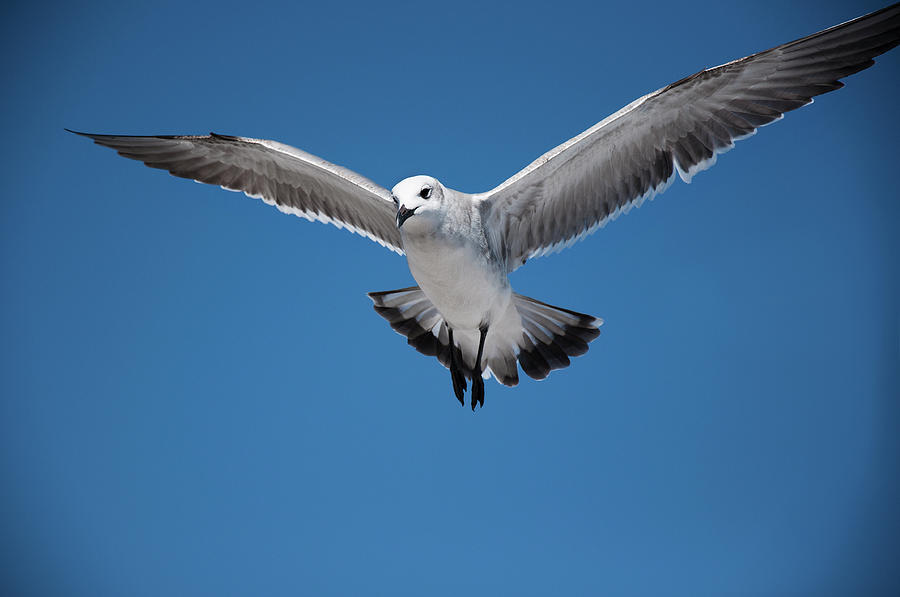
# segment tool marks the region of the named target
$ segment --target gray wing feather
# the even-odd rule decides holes
[[[309,220],[330,223],[367,237],[402,255],[400,235],[395,222],[396,210],[390,192],[360,175],[295,148],[272,141],[214,134],[202,136],[129,136],[76,133],[93,139],[95,143],[115,149],[122,156],[140,161],[150,167],[167,170],[173,175],[215,185],[260,199],[286,213],[290,213]]]
[[[623,212],[666,189],[677,174],[687,183],[694,174],[713,165],[718,155],[732,148],[735,141],[755,133],[757,128],[782,118],[783,114],[812,102],[813,97],[843,87],[839,79],[874,65],[873,58],[900,44],[900,4],[896,4],[809,36],[685,78],[637,100],[571,140],[550,151],[493,190],[478,196],[483,220],[498,238],[511,270],[530,258],[554,252],[580,240]]]

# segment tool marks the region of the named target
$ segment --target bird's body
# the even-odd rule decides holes
[[[512,294],[509,282],[497,259],[487,248],[453,234],[439,235],[420,238],[404,235],[404,246],[410,271],[419,286],[437,308],[447,323],[456,329],[467,330],[477,330],[498,320],[507,312],[510,305]]]
[[[585,352],[599,333],[600,319],[554,306],[513,293],[507,276],[528,259],[554,252],[578,241],[632,207],[665,190],[677,176],[689,183],[694,174],[713,165],[718,155],[787,112],[811,103],[813,97],[843,87],[839,80],[874,64],[873,58],[900,44],[900,3],[800,39],[687,77],[637,100],[576,137],[551,150],[489,192],[472,195],[452,190],[430,176],[415,176],[399,182],[391,192],[349,170],[278,142],[220,135],[138,137],[88,134],[99,144],[115,148],[122,155],[180,176],[257,196],[285,212],[347,228],[407,257],[409,269],[419,286],[369,294],[378,313],[418,351],[435,357],[450,370],[455,394],[462,403],[467,379],[472,380],[472,408],[484,401],[483,375],[491,374],[504,385],[518,384],[518,366],[532,378],[541,379]]]
[[[502,317],[509,307],[512,295],[505,265],[495,249],[489,241],[476,204],[469,195],[442,187],[447,209],[432,227],[422,218],[412,218],[401,227],[401,236],[410,271],[420,287],[438,309],[448,324],[455,329],[476,330]],[[440,184],[428,177],[414,177],[394,187],[394,196],[421,181],[431,184]]]

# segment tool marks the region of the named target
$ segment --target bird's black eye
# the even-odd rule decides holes
[[[432,187],[428,186],[424,186],[420,191],[419,196],[424,199],[428,199],[431,197],[432,191]]]

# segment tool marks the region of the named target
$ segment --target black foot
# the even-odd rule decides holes
[[[456,398],[459,400],[460,404],[464,406],[464,396],[467,386],[465,377],[461,370],[456,364],[454,359],[450,369],[453,388]]]
[[[483,408],[484,400],[484,381],[480,374],[473,373],[471,401],[471,407],[474,412],[477,403]]]
[[[487,332],[487,327],[485,326],[480,329],[480,336],[478,349],[474,368],[472,376],[472,386],[471,405],[473,413],[477,403],[483,408],[484,400],[484,382],[481,375],[482,369],[482,361],[483,353]]]
[[[462,406],[464,406],[464,396],[467,386],[465,377],[459,365],[462,357],[458,354],[458,350],[454,341],[453,330],[448,327],[448,332],[450,352],[450,368],[452,383],[455,395]]]

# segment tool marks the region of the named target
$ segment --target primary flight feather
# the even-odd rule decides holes
[[[415,176],[401,181],[390,191],[353,172],[295,148],[272,141],[214,134],[202,136],[128,136],[79,133],[130,158],[173,174],[255,196],[285,212],[327,223],[361,234],[406,257],[418,286],[369,294],[378,313],[418,351],[436,358],[450,370],[454,393],[462,404],[468,380],[472,381],[471,407],[484,404],[484,377],[491,373],[501,384],[517,385],[519,367],[532,378],[541,379],[588,350],[588,344],[599,335],[600,319],[513,293],[507,275],[528,259],[556,251],[588,235],[634,205],[664,190],[678,176],[688,183],[694,174],[713,165],[718,155],[732,148],[734,143],[824,93],[843,87],[840,79],[874,65],[874,58],[900,44],[900,4],[896,4],[809,36],[687,77],[637,100],[576,137],[551,150],[491,191],[473,195],[452,190],[430,176]]]

